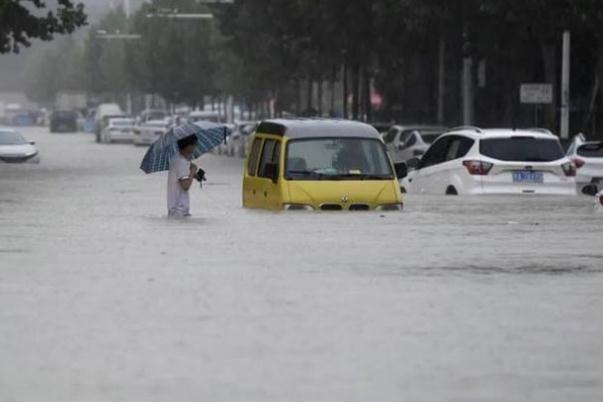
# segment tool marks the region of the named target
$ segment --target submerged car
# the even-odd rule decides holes
[[[341,120],[271,120],[262,122],[256,130],[244,170],[243,187],[243,207],[273,210],[314,210],[333,211],[402,210],[402,198],[397,179],[406,175],[406,164],[394,166],[388,156],[383,142],[378,132],[372,127],[363,123]]]
[[[388,130],[383,136],[384,141],[387,147],[388,152],[394,162],[404,162],[422,156],[433,142],[442,134],[448,130],[446,128],[437,126],[405,126],[395,125]]]
[[[27,141],[19,132],[12,129],[4,128],[0,127],[0,162],[7,163],[31,163],[36,164],[40,162],[39,154],[34,141]]]
[[[587,141],[581,133],[574,140],[568,151],[567,155],[574,163],[577,169],[576,180],[578,191],[583,192],[590,195],[594,194],[603,189],[603,141]]]
[[[131,118],[125,118],[122,117],[118,118],[109,118],[106,126],[101,130],[101,143],[124,142],[132,142],[134,138],[135,119]]]
[[[402,189],[410,193],[442,194],[453,195],[466,194],[470,195],[485,194],[527,194],[576,195],[575,179],[576,171],[574,164],[564,153],[558,138],[548,131],[536,129],[528,130],[496,129],[483,130],[478,128],[465,127],[448,132],[435,141],[418,162],[408,164],[417,166],[401,183]]]
[[[165,119],[161,120],[152,120],[138,126],[134,129],[133,144],[139,146],[148,146],[152,145],[156,140],[170,128],[170,124],[169,119]]]

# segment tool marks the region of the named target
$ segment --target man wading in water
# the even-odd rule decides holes
[[[189,136],[178,141],[179,154],[171,161],[168,177],[167,199],[168,205],[168,218],[184,218],[190,216],[190,202],[189,191],[194,181],[198,171],[198,167],[190,161],[198,141],[196,136]]]

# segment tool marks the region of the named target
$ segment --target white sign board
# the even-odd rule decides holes
[[[520,100],[522,104],[549,104],[553,103],[553,88],[552,84],[535,84],[521,84],[520,91]]]

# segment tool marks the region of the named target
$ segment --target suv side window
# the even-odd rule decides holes
[[[449,161],[458,159],[464,157],[469,151],[474,144],[473,140],[465,137],[459,136],[449,136],[450,140],[448,148],[446,155],[445,161]]]
[[[257,168],[259,157],[259,155],[262,143],[262,138],[255,138],[252,147],[249,158],[248,163],[247,169],[250,176],[256,176]]]
[[[450,137],[445,137],[437,140],[428,150],[422,159],[419,166],[421,169],[439,164],[444,162],[447,154],[448,146],[450,142]]]
[[[265,170],[267,164],[272,163],[278,163],[280,154],[280,142],[275,140],[270,139],[265,141],[262,154],[259,170],[258,177],[269,178]]]

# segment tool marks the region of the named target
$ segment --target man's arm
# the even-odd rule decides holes
[[[179,183],[181,187],[184,191],[189,191],[195,179],[195,176],[197,172],[197,166],[191,163],[190,167],[189,176],[187,177],[181,178],[179,179]]]

